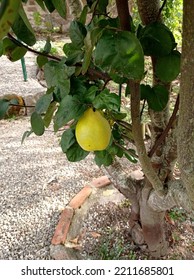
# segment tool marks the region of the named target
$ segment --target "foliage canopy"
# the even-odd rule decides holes
[[[141,81],[141,100],[147,103],[150,108],[156,111],[161,111],[167,106],[169,95],[164,84],[173,81],[178,75],[180,71],[180,54],[176,49],[176,43],[173,35],[169,28],[163,24],[158,22],[152,23],[146,26],[136,25],[131,21],[130,31],[123,31],[118,17],[110,17],[107,12],[109,1],[87,1],[79,19],[72,21],[69,30],[70,43],[66,43],[63,48],[64,56],[50,59],[49,54],[51,47],[48,39],[43,52],[37,56],[37,62],[40,67],[44,67],[44,71],[48,89],[45,95],[40,98],[31,117],[31,131],[24,136],[28,136],[33,132],[37,135],[42,135],[53,119],[55,132],[69,124],[69,130],[65,131],[61,139],[62,150],[70,161],[79,161],[87,155],[77,143],[75,135],[75,125],[86,110],[91,107],[103,111],[112,128],[112,140],[109,146],[102,152],[95,152],[95,159],[97,164],[108,165],[112,163],[115,156],[126,156],[131,162],[136,162],[137,158],[135,151],[127,148],[128,141],[133,143],[133,139],[127,130],[132,125],[125,120],[127,114],[123,110],[121,105],[123,97],[121,93],[113,93],[109,85],[111,81],[117,83],[119,88],[125,88],[128,95],[128,80]],[[0,29],[0,53],[6,55],[12,62],[20,59],[25,55],[29,46],[33,46],[36,41],[36,36],[26,15],[22,3],[28,1],[14,0],[7,1],[1,0]],[[146,73],[144,67],[144,56],[157,56],[156,74],[163,84],[154,86],[145,84]],[[52,13],[55,9],[64,19],[66,15],[66,0],[55,1],[37,0],[38,5]],[[11,102],[0,100],[0,115],[2,119]],[[13,11],[13,21],[8,24],[9,18],[8,11],[11,7]],[[171,66],[169,71],[164,71],[167,65]]]

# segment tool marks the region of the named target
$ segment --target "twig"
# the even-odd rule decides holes
[[[131,130],[132,129],[132,125],[131,124],[121,120],[116,120],[116,123],[121,126],[127,129],[127,130]]]
[[[142,121],[142,117],[145,106],[146,100],[144,99],[142,108],[140,114],[140,118]]]
[[[13,106],[27,108],[35,108],[35,106],[33,105],[25,105],[15,104],[9,103],[9,106]]]
[[[24,44],[18,40],[9,33],[7,34],[9,38],[9,39],[17,45],[21,47],[23,47],[27,49],[29,51],[38,55],[40,55],[44,56],[53,60],[60,61],[61,61],[61,58],[51,55],[50,55],[46,53],[35,50]]]
[[[138,156],[135,152],[131,152],[127,149],[121,145],[117,142],[114,142],[115,145],[120,148],[127,154],[130,156],[132,156],[138,158]]]
[[[156,21],[158,21],[163,10],[166,4],[167,0],[164,0],[164,1],[160,9],[159,10]]]
[[[17,45],[25,48],[29,51],[37,55],[41,55],[56,61],[61,61],[61,59],[62,58],[51,55],[50,55],[46,53],[35,50],[24,44],[15,38],[9,33],[8,32],[8,37]],[[105,73],[93,68],[89,68],[88,71],[88,75],[90,75],[94,80],[97,79],[101,79],[105,81],[107,83],[111,80],[110,76],[106,73]],[[81,68],[82,64],[81,63],[77,63],[74,65],[71,66],[80,66]]]

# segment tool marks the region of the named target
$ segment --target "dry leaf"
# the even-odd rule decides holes
[[[71,240],[68,241],[72,243],[74,244],[78,244],[79,242],[79,240],[80,236],[78,235],[77,237]]]
[[[91,234],[93,238],[97,238],[101,236],[101,234],[96,232],[92,232],[89,234]]]

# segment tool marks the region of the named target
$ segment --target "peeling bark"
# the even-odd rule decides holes
[[[161,256],[164,256],[167,252],[168,244],[166,240],[166,235],[165,231],[164,222],[165,212],[163,211],[157,212],[150,207],[149,206],[147,202],[149,198],[152,187],[149,182],[146,182],[146,183],[143,189],[142,189],[140,201],[140,219],[144,238],[148,247],[149,251],[151,255],[157,258]]]
[[[193,215],[194,215],[194,211],[192,210],[192,206],[186,189],[185,189],[181,180],[173,180],[175,181],[170,181],[168,184],[168,193],[163,197],[159,197],[155,191],[151,191],[148,201],[149,206],[156,211],[160,212],[163,211],[169,210],[175,206],[180,207],[181,207]]]

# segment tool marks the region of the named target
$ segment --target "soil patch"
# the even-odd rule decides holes
[[[91,259],[99,259],[104,260],[117,259],[129,259],[133,260],[138,259],[153,259],[149,254],[145,245],[141,246],[141,248],[134,243],[128,229],[128,225],[130,214],[130,204],[128,200],[124,199],[121,203],[117,204],[113,202],[110,202],[105,205],[95,204],[89,209],[88,214],[83,225],[83,231],[84,233],[79,241],[82,246],[82,254],[84,258]],[[191,218],[187,216],[184,210],[180,208],[175,208],[166,214],[166,227],[168,239],[170,246],[168,255],[160,259],[172,259],[185,260],[194,259],[194,222]]]

